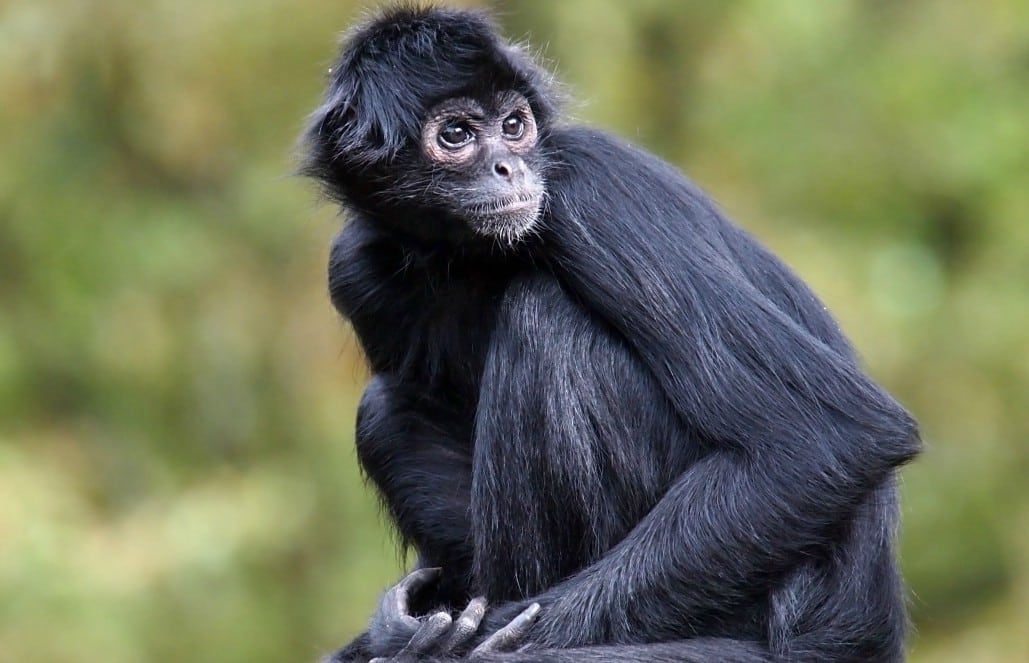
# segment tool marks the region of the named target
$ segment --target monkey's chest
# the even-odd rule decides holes
[[[352,285],[361,292],[346,294],[348,300],[375,304],[351,307],[347,312],[374,373],[393,375],[409,385],[418,387],[434,399],[465,400],[473,407],[495,323],[497,306],[503,287],[495,276],[470,274],[456,276],[435,270],[403,270],[398,266],[380,266],[380,272],[393,274],[393,278],[382,278],[373,283],[357,282]]]
[[[404,344],[403,362],[398,368],[405,380],[422,386],[436,398],[459,401],[473,410],[477,399],[482,375],[494,326],[496,306],[491,296],[456,288],[453,292],[439,293],[423,302],[417,310],[412,312]]]

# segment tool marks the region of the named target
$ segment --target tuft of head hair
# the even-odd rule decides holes
[[[378,165],[388,164],[406,149],[415,147],[428,109],[440,101],[457,96],[484,97],[501,90],[515,90],[527,98],[540,128],[544,130],[556,113],[558,104],[550,75],[533,61],[524,49],[502,39],[492,19],[486,12],[405,4],[394,5],[357,26],[345,36],[338,61],[332,69],[326,99],[313,114],[303,137],[308,153],[301,172],[321,180],[332,189],[346,184],[342,180],[356,176]]]

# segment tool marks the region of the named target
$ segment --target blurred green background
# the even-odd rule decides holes
[[[327,245],[341,221],[307,183],[292,176],[295,138],[319,97],[339,32],[363,10],[354,2],[265,0],[10,0],[0,3],[0,662],[310,661],[354,634],[404,562],[355,466],[352,439],[354,405],[366,375],[351,334],[328,305],[324,280]],[[1029,5],[1020,1],[720,1],[514,0],[494,3],[508,35],[537,44],[577,98],[573,116],[611,129],[677,163],[804,276],[836,311],[875,375],[920,417],[929,451],[904,474],[903,562],[912,591],[913,661],[1029,661],[1029,143]]]

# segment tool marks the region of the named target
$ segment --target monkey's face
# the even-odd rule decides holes
[[[449,99],[431,108],[421,132],[421,153],[430,165],[432,183],[427,192],[438,200],[440,206],[465,223],[475,234],[512,244],[532,230],[539,216],[545,190],[537,154],[537,125],[528,101],[516,92],[503,92],[486,102],[462,97]]]

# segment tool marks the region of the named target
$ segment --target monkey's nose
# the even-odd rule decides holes
[[[507,180],[511,180],[513,176],[513,169],[511,164],[506,161],[498,161],[494,163],[493,170],[496,175]]]

